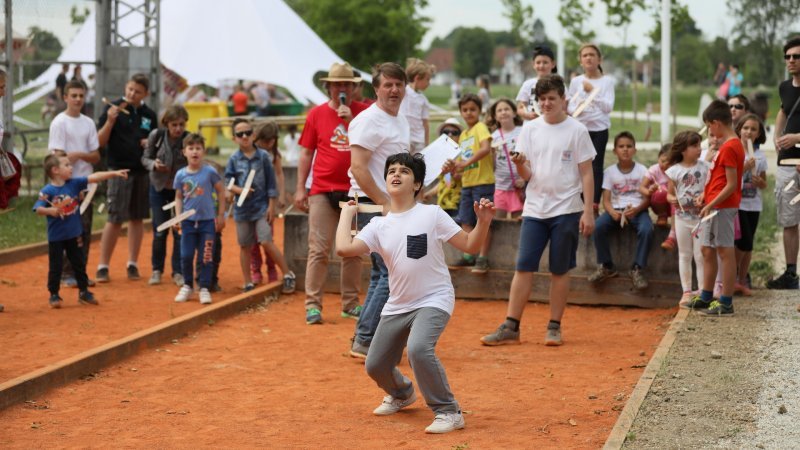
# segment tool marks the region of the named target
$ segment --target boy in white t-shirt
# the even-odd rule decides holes
[[[592,160],[596,154],[586,127],[565,113],[566,98],[564,80],[556,74],[541,77],[534,88],[541,112],[540,117],[524,124],[511,159],[516,166],[520,177],[528,181],[525,204],[523,210],[517,263],[510,289],[506,320],[493,333],[481,338],[482,344],[491,346],[520,343],[519,328],[521,317],[531,292],[534,274],[539,271],[539,264],[545,248],[549,243],[550,297],[550,320],[547,326],[545,345],[561,346],[561,323],[569,291],[569,271],[576,266],[576,256],[580,234],[589,237],[594,227],[594,218],[592,205],[593,189]]]
[[[417,154],[429,144],[429,113],[430,105],[428,100],[423,93],[430,84],[431,78],[435,72],[435,67],[422,60],[414,58],[409,58],[405,69],[408,81],[405,90],[405,95],[400,107],[400,114],[406,117],[410,128],[410,134],[411,154]]]
[[[653,224],[648,212],[650,198],[642,195],[639,188],[641,181],[647,174],[648,169],[633,159],[636,153],[635,140],[631,132],[623,131],[614,138],[614,153],[618,159],[618,163],[606,168],[603,175],[603,189],[602,200],[604,212],[597,220],[594,235],[594,240],[599,267],[587,280],[592,283],[598,283],[617,275],[610,249],[608,234],[627,223],[636,229],[637,237],[637,245],[634,263],[630,272],[631,279],[635,289],[642,290],[648,288],[648,283],[642,272],[646,265],[653,236]]]
[[[86,89],[84,84],[77,80],[72,80],[65,85],[63,99],[66,104],[66,110],[58,114],[53,120],[50,125],[48,148],[51,152],[62,150],[66,152],[73,169],[73,177],[87,177],[93,173],[93,164],[100,162],[99,144],[96,124],[92,119],[80,113],[85,103]],[[93,213],[93,208],[91,205],[80,215],[83,231],[78,242],[82,252],[84,265],[88,263],[89,248],[91,240]],[[77,287],[74,270],[66,257],[62,273],[62,281],[66,287]],[[90,279],[90,286],[94,284]]]
[[[384,171],[385,183],[390,200],[390,211],[386,217],[375,217],[353,239],[350,229],[358,207],[351,201],[342,211],[336,237],[337,255],[344,257],[358,256],[370,252],[379,253],[389,270],[390,296],[384,307],[366,359],[366,369],[369,376],[388,394],[374,411],[375,415],[390,415],[415,402],[416,396],[412,382],[397,369],[407,344],[409,363],[426,402],[435,413],[435,420],[425,431],[429,433],[443,433],[464,428],[464,421],[460,408],[451,391],[443,368],[435,353],[435,346],[452,314],[454,303],[454,290],[444,256],[441,242],[447,242],[463,252],[476,252],[486,237],[495,212],[494,205],[487,198],[473,204],[478,221],[472,232],[466,234],[440,206],[416,203],[415,197],[423,187],[425,164],[422,156],[399,153],[387,158]]]

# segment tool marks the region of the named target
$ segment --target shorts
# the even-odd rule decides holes
[[[779,173],[776,177],[775,188],[777,219],[777,225],[782,228],[788,228],[797,226],[800,222],[800,204],[790,205],[791,200],[800,193],[800,176],[795,172],[792,177],[782,178]],[[795,181],[793,186],[788,192],[784,192],[784,188],[791,180]]]
[[[519,212],[523,210],[524,204],[520,196],[519,191],[513,189],[511,190],[502,190],[496,189],[494,195],[494,202],[497,209],[513,213]]]
[[[262,217],[254,221],[236,221],[237,240],[240,247],[251,247],[257,243],[272,242],[272,235],[271,228],[265,217]]]
[[[108,180],[107,198],[108,204],[108,222],[118,224],[132,220],[141,220],[149,218],[150,211],[149,196],[149,175],[146,173],[129,173],[128,179],[114,178]]]
[[[741,237],[734,242],[736,249],[745,252],[751,252],[753,249],[754,241],[754,237],[757,229],[760,213],[759,211],[751,211],[739,210],[738,215]]]
[[[729,248],[734,247],[735,236],[734,223],[735,217],[738,211],[738,208],[725,208],[717,210],[718,214],[713,218],[705,222],[701,222],[700,237],[702,246],[716,248]]]
[[[462,187],[459,208],[459,218],[457,222],[463,225],[475,226],[478,221],[473,208],[473,202],[479,202],[482,197],[494,202],[495,184],[487,184],[468,187]]]
[[[516,270],[522,272],[538,272],[539,264],[545,248],[549,242],[550,246],[549,257],[549,269],[552,274],[563,275],[576,266],[576,257],[579,241],[579,225],[581,213],[572,213],[545,219],[541,219],[530,217],[523,217],[520,233],[519,247]]]

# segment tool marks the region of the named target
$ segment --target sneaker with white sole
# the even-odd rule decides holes
[[[520,344],[519,331],[512,330],[505,322],[500,325],[494,333],[484,336],[480,340],[483,345],[492,346],[505,345],[512,344],[516,345]]]
[[[178,273],[174,273],[172,277],[173,281],[176,285],[176,286],[181,287],[185,284],[185,280],[182,274]]]
[[[436,414],[434,421],[425,430],[426,433],[437,434],[441,434],[464,428],[465,426],[465,422],[461,412],[455,413],[446,413]]]
[[[559,346],[563,344],[561,333],[560,325],[555,323],[548,323],[545,339],[545,346]]]
[[[187,285],[183,285],[176,296],[174,300],[176,302],[185,302],[191,297],[193,293],[193,289],[189,286]]]
[[[162,280],[162,275],[161,271],[157,270],[154,270],[148,282],[149,285],[157,285],[161,284]]]
[[[417,398],[416,393],[412,391],[411,396],[406,399],[399,399],[389,395],[385,396],[381,405],[376,408],[373,412],[375,415],[384,416],[393,414],[415,402]]]
[[[200,303],[205,305],[213,303],[212,302],[212,298],[210,293],[208,289],[206,288],[202,288],[199,293],[199,301]]]
[[[284,276],[283,281],[282,294],[290,294],[295,292],[296,286],[296,278],[294,272],[290,272]]]

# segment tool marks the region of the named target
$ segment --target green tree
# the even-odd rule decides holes
[[[748,64],[746,74],[768,85],[775,84],[781,80],[783,73],[783,65],[779,56],[783,41],[786,37],[785,32],[797,24],[797,12],[800,8],[800,0],[732,0],[728,2],[729,11],[737,20],[737,24],[733,31],[735,43],[735,51],[738,57],[746,60]]]
[[[534,11],[532,5],[527,5],[523,6],[521,0],[501,0],[505,10],[503,15],[511,21],[511,28],[510,32],[514,41],[514,47],[522,48],[530,44],[534,33],[534,22],[533,17]]]
[[[29,28],[28,37],[30,40],[30,44],[34,49],[33,53],[23,59],[34,60],[56,61],[62,50],[62,46],[59,40],[52,32],[42,29],[37,26],[33,26]],[[23,76],[26,81],[36,77],[47,69],[50,64],[42,65],[25,65],[23,69]]]
[[[340,56],[355,66],[367,69],[378,63],[392,61],[404,64],[406,58],[421,55],[418,47],[428,27],[430,19],[419,15],[419,10],[427,5],[427,0],[288,0],[287,2],[314,31]]]
[[[80,25],[84,23],[90,14],[89,8],[84,8],[83,13],[80,13],[76,5],[73,5],[70,10],[70,17],[72,25]]]
[[[478,27],[472,28],[460,28],[454,38],[454,68],[457,75],[461,77],[474,78],[481,74],[488,74],[491,66],[494,50],[494,46],[489,34],[485,29]]]
[[[573,37],[570,40],[572,44],[592,41],[597,34],[586,25],[595,3],[591,0],[585,6],[583,0],[560,0],[561,4],[558,16],[558,20],[568,35]]]

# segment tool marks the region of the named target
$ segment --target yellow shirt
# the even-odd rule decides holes
[[[462,182],[462,187],[471,187],[481,185],[495,184],[494,169],[494,160],[490,151],[482,158],[466,167],[463,173]],[[459,139],[459,144],[461,148],[461,160],[467,160],[480,150],[481,143],[487,139],[491,139],[491,135],[486,125],[482,122],[479,122],[471,128],[462,132]]]

